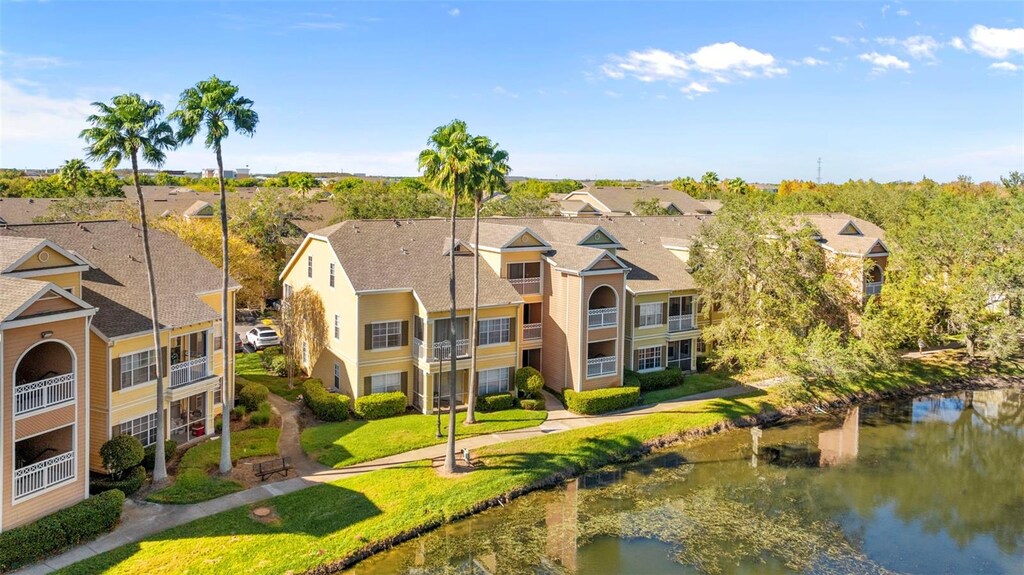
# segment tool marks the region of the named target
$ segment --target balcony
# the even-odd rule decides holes
[[[615,374],[616,370],[617,360],[616,356],[607,356],[603,357],[598,357],[587,359],[587,377],[589,378]]]
[[[15,416],[20,415],[53,406],[73,401],[75,397],[76,378],[72,372],[16,386],[14,392]]]
[[[595,329],[605,327],[614,327],[617,323],[617,308],[599,308],[597,309],[592,309],[588,311],[588,329]]]
[[[525,341],[538,340],[542,339],[542,323],[525,323],[522,327],[523,332],[521,338]]]
[[[173,389],[185,386],[190,384],[210,377],[209,358],[204,356],[171,365],[170,372],[170,388]]]
[[[517,278],[508,280],[520,295],[540,294],[540,277],[526,277],[524,278]]]
[[[14,475],[15,488],[14,493],[14,499],[18,499],[68,480],[75,477],[76,465],[76,455],[74,451],[69,451],[20,468],[16,469]]]
[[[430,361],[441,361],[451,359],[451,346],[449,341],[442,341],[433,343],[433,353]],[[458,339],[455,346],[456,358],[465,358],[470,356],[470,339]]]
[[[692,315],[685,315],[669,316],[669,332],[681,332],[695,329],[694,316]]]
[[[879,295],[882,289],[882,282],[866,282],[865,287],[865,296]]]

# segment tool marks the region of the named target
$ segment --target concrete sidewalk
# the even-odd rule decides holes
[[[303,476],[255,487],[205,502],[187,505],[170,505],[127,500],[118,526],[110,533],[32,566],[15,571],[13,575],[41,575],[149,536],[200,518],[269,498],[290,493],[316,485],[417,461],[431,460],[436,467],[444,461],[446,444],[435,445],[338,469],[327,468],[308,460],[304,454],[294,452],[298,447],[298,431],[295,425],[296,406],[282,400],[273,402],[282,417],[281,453],[293,456],[293,462],[304,462],[296,467]],[[544,391],[548,417],[542,424],[536,427],[471,437],[456,441],[456,453],[467,447],[472,451],[490,445],[624,420],[644,415],[674,410],[686,405],[758,391],[755,386],[738,385],[657,404],[599,416],[586,416],[574,414],[564,409],[558,399]],[[290,443],[285,442],[286,428]]]

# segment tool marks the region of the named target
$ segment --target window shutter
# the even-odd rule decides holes
[[[632,363],[634,372],[639,370],[639,354],[636,349],[631,352],[632,356]]]
[[[404,347],[409,345],[409,321],[406,320],[401,322],[401,343],[400,345]]]
[[[363,382],[363,387],[361,396],[365,397],[372,393],[372,376],[365,376]]]
[[[662,323],[667,323],[668,311],[668,304],[666,303],[662,303]]]
[[[640,309],[641,309],[639,305],[634,306],[634,327],[639,328],[640,326]]]
[[[121,389],[121,359],[119,357],[111,359],[111,381],[112,391],[117,391]]]
[[[160,362],[162,367],[162,371],[164,378],[169,378],[169,359],[168,350],[166,346],[162,346],[160,349]]]
[[[515,317],[511,317],[509,321],[510,321],[509,336],[510,337],[509,341],[514,342],[517,338],[517,321]]]
[[[661,353],[661,368],[667,368],[668,349],[667,346],[662,346]]]
[[[515,373],[516,369],[514,365],[508,368],[509,375],[508,376],[509,388],[509,392],[514,395],[516,394],[515,377]]]
[[[401,389],[402,393],[408,396],[409,391],[408,378],[408,372],[401,372]]]
[[[116,437],[120,435],[120,427],[119,425],[115,425],[111,427],[110,439],[111,438]]]
[[[364,350],[372,350],[372,324],[366,324],[364,327]]]

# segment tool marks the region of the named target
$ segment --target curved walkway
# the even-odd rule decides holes
[[[34,565],[15,572],[15,575],[40,575],[188,522],[237,507],[293,492],[318,484],[427,459],[437,466],[443,463],[446,447],[443,443],[338,469],[327,468],[312,461],[303,453],[299,444],[297,417],[300,408],[271,393],[271,402],[283,418],[279,448],[282,455],[291,456],[299,477],[256,487],[204,502],[186,505],[168,505],[127,500],[120,523],[115,530],[96,539]],[[545,401],[549,417],[537,427],[469,437],[456,442],[456,452],[466,448],[472,451],[485,446],[628,419],[634,417],[677,409],[681,406],[717,398],[730,397],[756,391],[756,386],[737,385],[648,406],[597,416],[578,415],[565,410],[557,398],[545,391]],[[290,437],[286,443],[286,432]]]

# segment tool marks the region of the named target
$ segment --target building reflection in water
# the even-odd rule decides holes
[[[859,451],[859,439],[860,407],[854,407],[848,411],[841,427],[822,432],[818,435],[819,467],[828,467],[842,464],[856,459]]]

